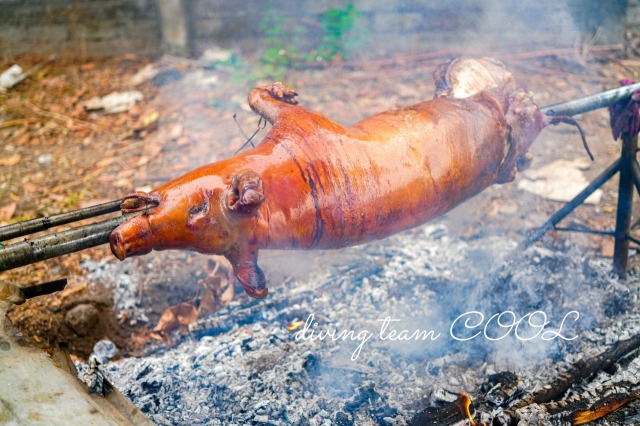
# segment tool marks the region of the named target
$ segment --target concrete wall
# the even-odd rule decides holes
[[[599,28],[599,43],[621,42],[624,28],[614,23],[623,23],[626,0],[609,0],[604,11],[599,0],[519,0],[505,1],[483,0],[451,0],[447,1],[429,0],[309,0],[266,2],[254,0],[244,1],[242,8],[229,8],[227,0],[193,0],[196,52],[216,43],[226,47],[240,46],[244,50],[257,49],[261,44],[259,26],[266,13],[277,13],[303,26],[309,22],[316,22],[321,13],[331,8],[344,8],[346,4],[353,3],[362,14],[361,25],[368,35],[370,49],[384,51],[426,51],[452,47],[490,47],[505,48],[516,45],[555,47],[573,46],[582,38],[587,38]]]
[[[160,53],[160,29],[155,0],[0,0],[0,51],[5,57],[20,54],[55,54],[74,57],[115,55],[124,53],[155,54]]]
[[[278,1],[238,0],[0,0],[0,50],[5,56],[26,53],[54,53],[76,56],[101,56],[125,53],[158,54],[164,51],[197,55],[210,46],[241,49],[244,53],[259,53],[264,47],[264,37],[260,27],[269,13],[281,16],[284,22],[305,27],[305,37],[317,37],[321,29],[318,25],[319,14],[331,8],[343,8],[350,1],[340,0],[282,0]],[[451,47],[490,47],[506,49],[510,46],[553,47],[569,47],[597,31],[600,43],[622,42],[626,27],[640,29],[640,0],[609,0],[605,9],[599,0],[513,0],[509,1],[479,0],[352,0],[361,15],[360,25],[368,40],[367,48],[371,55],[378,56],[391,51],[428,51]]]

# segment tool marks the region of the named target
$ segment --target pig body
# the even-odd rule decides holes
[[[380,113],[350,127],[344,127],[319,114],[296,105],[295,92],[279,83],[253,90],[249,96],[250,107],[274,126],[257,147],[225,160],[204,166],[171,181],[148,194],[136,192],[124,198],[124,211],[136,210],[144,203],[158,204],[149,214],[140,215],[124,223],[111,234],[111,250],[119,258],[147,253],[153,249],[184,249],[227,256],[233,266],[235,275],[250,295],[263,298],[268,293],[264,276],[257,263],[259,249],[335,249],[382,238],[437,217],[492,184],[510,181],[514,177],[516,163],[547,123],[527,93],[517,87],[510,75],[500,64],[488,59],[460,59],[439,68],[436,74],[436,99],[401,109]]]

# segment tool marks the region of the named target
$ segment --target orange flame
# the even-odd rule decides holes
[[[460,396],[455,402],[464,417],[469,420],[471,426],[477,426],[471,415],[470,410],[472,402],[470,396],[465,392],[461,392]]]

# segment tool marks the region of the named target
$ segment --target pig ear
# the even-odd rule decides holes
[[[237,264],[233,264],[234,275],[243,286],[248,295],[254,298],[263,298],[267,296],[268,292],[268,288],[266,288],[266,280],[263,272],[257,264],[255,260],[243,262]]]
[[[147,208],[158,206],[160,201],[160,197],[158,193],[150,194],[143,192],[135,192],[127,195],[122,199],[120,206],[123,213],[129,213],[146,209]]]
[[[250,170],[246,170],[239,173],[234,176],[231,183],[228,188],[226,194],[226,205],[228,209],[235,212],[248,214],[252,213],[263,203],[265,198],[263,190],[262,180],[258,174]]]

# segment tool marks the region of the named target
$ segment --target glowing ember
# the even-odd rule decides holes
[[[304,324],[304,321],[296,319],[294,321],[286,326],[286,329],[291,332],[297,330],[300,326],[300,325]]]
[[[589,409],[582,411],[576,411],[573,416],[573,425],[581,425],[603,417],[617,410],[628,403],[638,399],[640,395],[634,392],[630,394],[619,394],[611,395],[597,402],[594,406]]]

